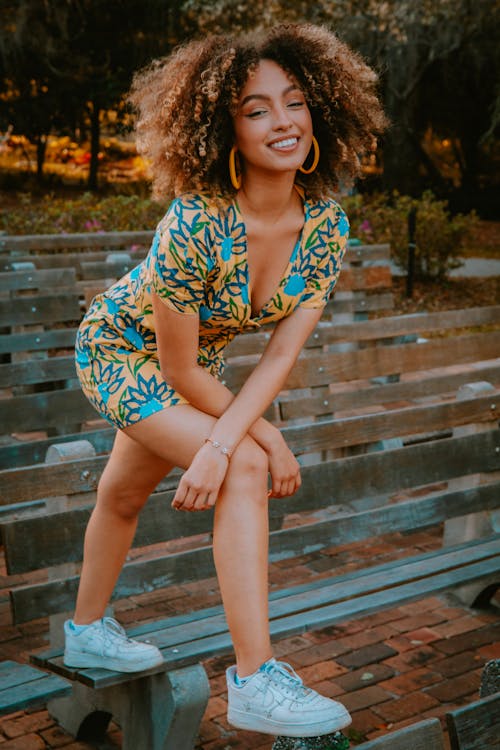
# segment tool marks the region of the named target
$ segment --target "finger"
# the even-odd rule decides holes
[[[198,495],[198,490],[195,490],[193,487],[189,486],[186,493],[183,501],[180,507],[184,510],[191,511],[194,509],[194,505]]]
[[[218,490],[216,491],[212,491],[208,494],[207,499],[207,509],[210,509],[214,507],[218,498]]]

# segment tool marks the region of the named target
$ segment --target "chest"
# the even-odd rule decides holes
[[[284,223],[271,229],[267,229],[256,223],[247,222],[247,253],[249,294],[252,308],[252,314],[256,315],[274,294],[282,279],[290,261],[295,247],[300,237],[303,223],[303,217],[298,217],[295,221]]]

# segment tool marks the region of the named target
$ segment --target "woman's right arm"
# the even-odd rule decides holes
[[[197,362],[199,331],[199,316],[195,313],[181,313],[171,309],[153,292],[153,310],[159,359],[162,374],[166,381],[195,407],[199,410],[218,418],[224,413],[235,397],[231,391]],[[262,417],[254,422],[248,432],[268,454],[277,449],[284,441],[279,430]]]

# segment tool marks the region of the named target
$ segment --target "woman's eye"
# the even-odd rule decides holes
[[[266,110],[262,109],[258,109],[260,110],[255,110],[247,114],[247,117],[252,118],[254,118],[262,115],[266,113]]]
[[[298,108],[304,106],[304,102],[302,101],[292,101],[294,102],[290,102],[287,106],[289,107]]]

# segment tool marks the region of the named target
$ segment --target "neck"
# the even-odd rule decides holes
[[[243,205],[246,211],[257,215],[262,219],[272,221],[280,218],[283,214],[299,197],[294,188],[295,172],[286,172],[279,174],[266,175],[261,173],[256,175],[246,173],[242,186],[237,195],[239,203]]]

